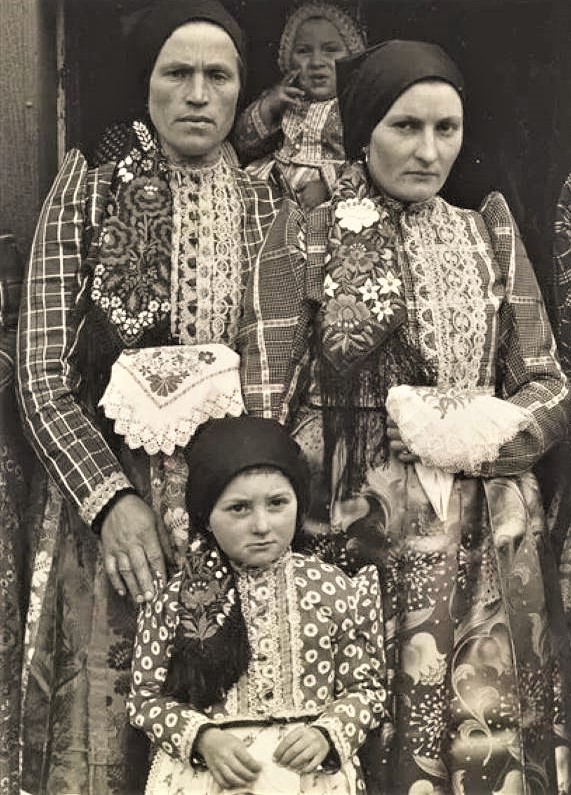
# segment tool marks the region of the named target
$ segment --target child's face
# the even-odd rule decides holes
[[[292,69],[299,71],[298,85],[313,99],[320,100],[332,98],[336,93],[335,61],[339,58],[347,56],[349,53],[338,31],[334,25],[324,18],[312,18],[307,20],[299,26],[294,43],[291,61]]]
[[[266,568],[279,558],[289,546],[295,533],[297,516],[297,498],[291,483],[279,470],[255,471],[241,473],[231,481],[215,504],[210,516],[209,527],[220,547],[230,560],[249,567]]]

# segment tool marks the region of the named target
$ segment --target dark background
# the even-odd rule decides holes
[[[571,169],[571,110],[568,95],[571,84],[571,3],[566,0],[347,0],[339,5],[350,8],[367,30],[370,45],[387,38],[416,38],[440,43],[462,68],[467,84],[466,133],[464,148],[446,187],[446,199],[464,206],[477,207],[488,190],[499,189],[506,196],[517,219],[551,312],[554,308],[551,251],[553,209],[563,180]],[[91,150],[103,130],[112,122],[126,118],[139,101],[140,91],[130,69],[125,36],[144,4],[144,0],[66,0],[66,46],[67,144]],[[297,4],[291,0],[227,0],[226,4],[242,24],[249,38],[248,79],[245,95],[246,102],[278,78],[277,45],[286,15]]]

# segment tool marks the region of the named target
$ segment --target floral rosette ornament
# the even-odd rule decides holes
[[[324,280],[324,295],[321,315],[323,352],[337,371],[350,368],[376,349],[390,333],[406,320],[402,281],[400,277],[393,242],[395,233],[387,210],[380,201],[366,196],[366,185],[357,183],[351,172],[341,186],[341,200],[334,202],[332,223]]]

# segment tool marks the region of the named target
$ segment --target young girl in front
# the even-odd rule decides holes
[[[368,734],[385,716],[385,692],[381,680],[384,671],[380,591],[376,569],[369,565],[352,578],[315,557],[291,551],[308,501],[308,472],[300,450],[281,425],[273,420],[244,416],[210,421],[196,435],[187,449],[189,472],[187,503],[192,531],[185,567],[167,584],[157,581],[155,599],[141,610],[135,644],[131,690],[128,706],[131,723],[147,732],[156,749],[145,795],[212,795],[227,791],[252,795],[316,795],[322,792],[349,795],[365,791],[356,754]]]
[[[336,94],[335,60],[364,50],[364,38],[357,25],[349,15],[335,4],[318,0],[306,0],[288,18],[280,40],[278,60],[283,80],[260,95],[243,113],[237,122],[234,133],[234,144],[241,159],[246,163],[253,160],[245,169],[252,175],[276,184],[285,194],[296,200],[305,211],[329,198],[339,170],[345,159],[342,128]]]

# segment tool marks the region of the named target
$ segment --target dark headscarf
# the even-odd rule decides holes
[[[464,81],[458,67],[440,46],[426,42],[403,40],[390,40],[371,48],[360,54],[336,61],[337,91],[344,132],[344,145],[347,158],[351,160],[361,159],[363,147],[368,144],[373,130],[401,94],[415,83],[429,79],[443,80],[453,86],[460,96],[464,98]]]
[[[197,434],[187,448],[186,455],[189,471],[189,484],[187,504],[191,526],[194,530],[202,530],[206,525],[214,505],[232,479],[247,469],[255,467],[272,467],[281,471],[289,480],[296,494],[298,502],[298,512],[301,516],[307,508],[308,496],[308,474],[307,465],[296,442],[292,440],[285,428],[274,420],[251,416],[240,416],[209,421]]]
[[[137,73],[142,83],[146,88],[156,60],[164,43],[177,28],[189,22],[196,21],[208,22],[222,28],[234,42],[242,63],[245,58],[245,45],[244,34],[236,21],[218,0],[158,0],[148,6],[132,33],[132,57],[136,62]]]

